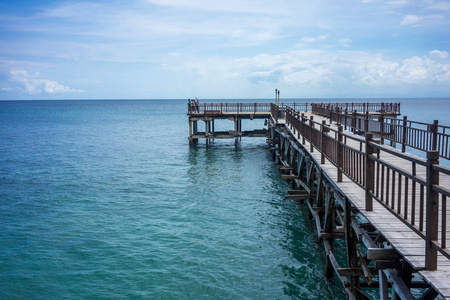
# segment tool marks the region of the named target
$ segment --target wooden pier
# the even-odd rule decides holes
[[[448,248],[450,225],[447,219],[450,213],[450,169],[438,164],[440,158],[449,159],[450,153],[448,140],[450,128],[437,123],[426,124],[398,118],[400,104],[385,103],[335,104],[314,103],[310,104],[282,105],[270,104],[270,107],[254,104],[253,117],[258,113],[268,119],[267,141],[273,158],[284,178],[291,182],[292,187],[285,199],[298,201],[307,207],[319,241],[323,244],[326,257],[326,277],[340,280],[349,299],[370,299],[364,292],[368,289],[378,289],[380,299],[435,299],[438,295],[450,300],[450,252]],[[190,123],[203,119],[207,124],[209,111],[214,110],[213,116],[230,114],[235,118],[240,115],[250,118],[251,113],[247,104],[235,104],[235,111],[212,109],[205,103],[204,109],[189,113]],[[410,147],[424,152],[426,159],[407,153]],[[345,261],[338,261],[335,255],[337,251],[347,254]],[[190,131],[190,139],[195,139],[195,132]],[[210,131],[206,130],[202,137],[207,138]],[[247,111],[236,111],[243,105]]]

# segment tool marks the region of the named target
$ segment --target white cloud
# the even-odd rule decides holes
[[[316,37],[305,37],[300,40],[303,43],[311,43],[319,41],[325,40],[329,37],[326,35],[320,35]]]
[[[417,24],[425,17],[414,15],[406,15],[403,19],[401,23],[401,25],[412,25]]]
[[[33,75],[27,73],[29,72],[22,70],[14,70],[10,72],[10,81],[16,84],[27,93],[31,95],[44,93],[49,94],[70,93],[74,93],[83,92],[82,90],[74,89],[64,86],[53,80],[48,79],[44,78],[37,72]]]
[[[446,52],[435,50],[422,57],[415,56],[404,60],[400,62],[385,61],[379,58],[375,61],[366,63],[354,73],[354,79],[369,85],[388,86],[417,85],[423,85],[435,83],[443,83],[450,84],[450,63],[443,63],[438,61],[446,57]]]
[[[244,1],[238,0],[218,1],[202,0],[192,0],[188,1],[184,0],[147,0],[147,2],[155,5],[172,7],[177,8],[198,10],[220,12],[242,13],[276,15],[286,15],[286,13],[291,12],[293,8],[301,6],[298,1],[284,0],[281,6],[280,3],[269,0],[248,0]],[[302,7],[308,7],[305,3]]]
[[[411,1],[407,0],[398,0],[394,1],[387,1],[387,3],[389,6],[396,7],[402,7],[407,5],[410,4]]]
[[[266,86],[272,86],[275,82],[278,86],[306,89],[346,88],[351,89],[357,87],[368,90],[386,87],[396,87],[400,90],[407,86],[418,86],[430,84],[450,85],[450,63],[440,61],[448,57],[448,52],[435,50],[422,57],[415,56],[401,61],[385,60],[382,55],[356,51],[330,51],[308,50],[296,50],[276,55],[263,54],[248,58],[222,60],[218,59],[198,60],[186,62],[183,67],[197,74],[199,81],[208,77],[208,82],[211,86],[224,85],[231,87],[236,84],[256,84],[261,87]],[[217,74],[216,70],[221,70]]]
[[[429,52],[429,53],[432,58],[439,59],[444,59],[448,57],[448,52],[444,51],[434,50],[432,51]]]
[[[435,2],[431,1],[430,6],[429,4],[428,8],[443,11],[450,11],[450,2]]]
[[[397,0],[393,1],[379,0],[362,0],[362,3],[379,3],[388,7],[399,8],[411,4],[411,1],[409,0]]]
[[[336,42],[339,42],[337,43],[343,47],[350,47],[351,45],[350,46],[351,40],[349,39],[340,39]]]
[[[426,15],[422,16],[414,15],[406,15],[402,20],[400,24],[400,25],[405,26],[409,25],[414,26],[432,25],[443,24],[447,22],[448,22],[443,15]]]

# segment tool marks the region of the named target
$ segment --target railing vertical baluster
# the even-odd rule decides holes
[[[337,146],[336,153],[337,151],[337,180],[338,182],[342,182],[342,178],[343,160],[343,154],[342,135],[343,129],[342,125],[339,125],[338,128],[338,140],[336,144]]]
[[[404,116],[403,119],[403,124],[402,141],[402,152],[404,152],[406,151],[407,135],[407,116]]]
[[[353,130],[351,130],[354,134],[356,131],[356,110],[352,111],[351,129]],[[353,107],[353,102],[352,104],[352,109]]]
[[[369,132],[369,115],[368,111],[365,112],[364,127],[364,132]]]
[[[302,125],[301,123],[302,133],[302,143],[304,146],[306,142],[305,139],[306,130],[304,129],[305,127],[305,120],[304,113],[301,114],[301,119]]]
[[[312,153],[314,151],[313,142],[313,130],[314,124],[313,122],[314,118],[311,114],[309,123],[310,127],[310,140],[309,138],[310,144],[310,152]]]
[[[373,153],[373,147],[369,144],[373,142],[373,134],[366,132],[365,139],[365,180],[364,184],[365,190],[365,207],[366,211],[373,211],[373,200],[371,194],[373,192],[374,182],[374,161],[370,158]]]
[[[380,130],[380,144],[384,144],[384,117],[382,114],[379,118]]]
[[[322,120],[321,129],[321,139],[320,144],[321,160],[321,164],[325,164],[325,155],[326,147],[325,134],[326,129],[325,128],[326,120]]]
[[[441,234],[441,247],[445,249],[446,247],[446,236],[447,230],[446,232],[447,216],[447,197],[444,195],[442,195],[442,210],[441,224],[442,222],[441,229],[442,227]]]

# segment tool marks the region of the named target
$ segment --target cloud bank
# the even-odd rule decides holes
[[[11,1],[4,4],[0,17],[0,97],[9,98],[38,95],[42,98],[63,94],[68,97],[105,98],[186,98],[193,94],[203,97],[266,97],[275,87],[282,88],[289,97],[346,95],[363,97],[368,95],[415,96],[418,88],[426,95],[450,96],[449,68],[450,36],[450,4],[446,1],[424,0],[351,0],[345,3],[329,0],[306,1],[302,0],[284,0],[280,3],[268,0],[230,1],[183,0],[67,1],[46,2],[26,0],[27,6]]]
[[[30,95],[47,94],[54,95],[52,94],[72,93],[76,93],[85,92],[79,89],[73,89],[63,85],[53,80],[48,79],[44,78],[38,73],[32,74],[28,74],[28,72],[23,70],[14,70],[10,72],[10,76],[9,80],[16,85],[18,89],[22,90]],[[12,88],[8,88],[4,91],[9,91],[13,90]]]

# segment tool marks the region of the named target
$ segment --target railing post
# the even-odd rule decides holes
[[[321,160],[321,164],[325,164],[325,156],[324,151],[325,153],[326,144],[324,135],[326,134],[325,126],[326,122],[325,120],[322,120],[321,129],[321,140],[320,144]]]
[[[355,109],[352,113],[352,120],[351,124],[352,122],[351,128],[352,126],[352,132],[355,133],[356,131],[356,111]],[[352,106],[353,108],[353,104],[352,102]]]
[[[432,242],[438,240],[438,231],[439,209],[439,193],[433,189],[433,185],[439,185],[439,171],[434,170],[433,166],[439,164],[439,155],[438,151],[429,151],[427,154],[427,175],[426,179],[427,184],[426,193],[426,229],[425,262],[425,268],[428,270],[437,270],[437,250],[433,246]]]
[[[437,149],[438,133],[438,120],[434,120],[434,122],[431,127],[432,137],[432,141],[431,150],[434,151],[439,150]]]
[[[344,114],[345,112],[344,119],[344,124],[346,131],[347,129],[347,115],[348,111],[346,107]]]
[[[385,116],[381,115],[378,120],[380,124],[380,144],[384,144],[384,117]]]
[[[372,197],[370,193],[373,192],[374,182],[374,161],[370,158],[373,153],[373,148],[370,144],[373,140],[373,134],[366,132],[365,137],[365,181],[364,185],[365,189],[365,211],[373,211],[373,201]]]
[[[302,133],[302,144],[305,145],[305,136],[306,132],[305,127],[305,120],[304,113],[301,114],[301,119],[302,125],[301,123]]]
[[[369,132],[369,128],[368,130],[369,124],[369,115],[367,110],[365,114],[364,125],[364,132]]]
[[[343,139],[342,135],[343,129],[343,128],[340,124],[338,127],[338,141],[336,145],[337,145],[337,182],[342,182],[342,178],[343,160],[343,144],[342,146]]]
[[[403,124],[402,141],[402,152],[405,152],[406,150],[407,134],[407,116],[404,116],[403,119]]]
[[[313,130],[314,124],[313,122],[314,118],[311,114],[309,123],[310,127],[310,140],[309,138],[310,144],[310,152],[312,153],[314,151],[313,142],[312,143],[313,137]]]

